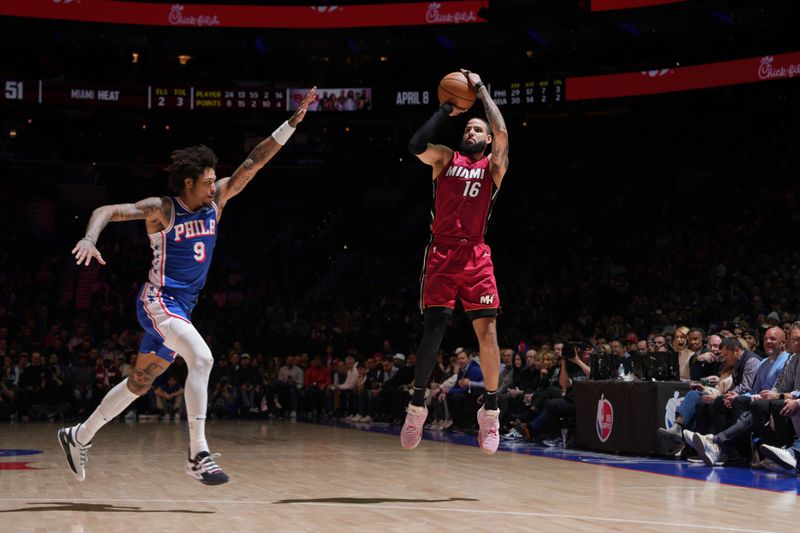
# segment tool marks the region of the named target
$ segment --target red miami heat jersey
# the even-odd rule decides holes
[[[455,151],[451,161],[433,181],[433,194],[434,194],[431,229],[434,236],[474,240],[482,240],[485,234],[492,207],[498,191],[490,174],[488,156],[474,162],[470,157]]]

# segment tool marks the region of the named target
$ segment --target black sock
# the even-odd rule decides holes
[[[412,398],[411,403],[416,406],[423,406],[425,398],[425,388],[419,388],[415,386],[413,390],[413,394]]]
[[[486,391],[484,395],[484,406],[486,410],[494,410],[498,409],[497,402],[497,390],[493,391]]]

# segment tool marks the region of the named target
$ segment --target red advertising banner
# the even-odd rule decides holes
[[[37,18],[137,25],[198,27],[252,28],[288,28],[309,29],[477,23],[485,22],[478,14],[482,0],[423,2],[403,4],[396,3],[369,5],[319,6],[259,6],[241,5],[141,3],[107,0],[25,0],[0,2],[0,15]]]
[[[590,5],[592,11],[604,11],[625,9],[647,7],[682,2],[687,0],[591,0]]]
[[[779,79],[800,77],[800,51],[782,54],[691,66],[607,75],[575,77],[567,78],[566,100],[570,101],[654,94],[757,82]]]

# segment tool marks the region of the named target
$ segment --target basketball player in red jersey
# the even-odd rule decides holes
[[[421,282],[421,307],[424,317],[424,334],[417,351],[414,391],[401,434],[401,445],[407,449],[413,449],[419,444],[427,414],[424,395],[435,359],[446,330],[448,316],[452,314],[456,298],[460,299],[479,340],[481,367],[484,379],[485,403],[478,412],[479,446],[485,453],[494,454],[499,444],[499,412],[496,394],[499,381],[499,351],[496,329],[496,318],[500,304],[489,247],[483,240],[493,204],[508,166],[508,136],[504,119],[478,74],[463,70],[469,85],[483,102],[487,119],[471,118],[466,125],[459,150],[455,151],[448,147],[429,143],[440,123],[448,116],[453,116],[463,112],[446,103],[415,133],[409,143],[409,150],[432,168],[434,199],[432,214],[432,238],[426,250]],[[491,147],[490,155],[485,155],[487,145]],[[472,385],[463,382],[464,389]]]

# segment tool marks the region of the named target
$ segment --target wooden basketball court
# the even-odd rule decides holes
[[[635,531],[723,531],[740,532],[795,531],[799,515],[797,490],[777,492],[719,484],[711,475],[707,481],[635,471],[622,468],[506,452],[486,457],[477,447],[426,440],[413,453],[401,450],[397,436],[308,423],[210,422],[207,429],[212,450],[223,454],[217,461],[231,477],[230,484],[207,487],[183,474],[188,437],[185,422],[154,422],[135,425],[111,424],[101,430],[90,453],[85,482],[76,481],[66,467],[53,424],[3,425],[0,433],[0,531],[128,532],[283,531],[556,531],[560,532]]]

